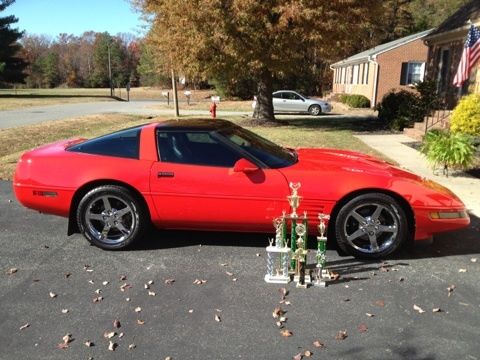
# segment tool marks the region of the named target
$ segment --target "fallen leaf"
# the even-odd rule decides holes
[[[232,281],[235,282],[239,279],[236,278],[232,278]]]
[[[469,260],[473,263],[476,263],[477,262],[477,258],[472,258]]]
[[[93,272],[93,269],[86,269],[86,272]]]
[[[293,357],[293,360],[301,360],[303,357],[301,353],[298,354]]]
[[[67,309],[63,309],[60,311],[64,314],[66,314],[70,311]]]
[[[128,347],[129,350],[135,349],[136,347],[136,345],[134,344],[130,344]]]
[[[193,313],[194,311],[195,310],[191,309],[187,311],[190,313]]]
[[[124,275],[121,275],[120,278],[121,281],[124,281],[128,278]]]
[[[94,346],[94,343],[90,341],[86,341],[84,344],[86,345],[84,346],[90,347]]]
[[[277,327],[281,328],[283,326],[282,322],[278,321],[276,323]]]
[[[314,354],[308,350],[307,349],[304,353],[304,356],[306,357],[310,357]]]
[[[291,305],[291,302],[287,300],[282,300],[281,299],[280,304]]]
[[[286,329],[284,331],[283,329],[280,333],[282,337],[289,337],[293,336],[293,333],[290,331]]]
[[[110,339],[114,337],[116,334],[117,333],[113,331],[111,332],[106,331],[106,333],[105,331],[103,335],[104,337],[105,338]]]
[[[7,275],[11,275],[15,274],[18,270],[17,268],[11,268],[11,269],[7,271]]]
[[[358,328],[359,332],[367,332],[368,330],[368,326],[367,328],[366,324],[363,324],[363,323],[359,325]]]
[[[329,274],[330,279],[333,281],[334,281],[340,278],[340,274],[338,273],[337,273],[330,271]]]
[[[313,342],[313,345],[317,348],[323,348],[325,346],[321,341],[317,340]]]
[[[217,308],[217,309],[214,310],[221,313],[222,311],[222,310]]]
[[[71,273],[67,273],[63,276],[67,279],[71,276]]]
[[[101,289],[96,289],[95,292],[96,294],[100,294],[101,293]]]
[[[286,295],[287,297],[288,291],[284,286],[282,289],[281,287],[278,291],[280,292],[282,302],[284,300],[285,300]]]
[[[148,295],[151,296],[156,296],[156,293],[152,291],[148,291]]]
[[[50,299],[51,298],[56,298],[57,296],[55,293],[51,292],[49,292]]]
[[[141,307],[137,307],[133,310],[136,312],[137,312],[137,313],[142,311]]]
[[[124,333],[122,332],[117,336],[120,338],[122,338],[124,335]]]
[[[467,269],[466,268],[462,268],[457,271],[460,273],[466,273],[467,271]]]
[[[282,315],[279,319],[280,322],[286,322],[287,320],[287,318],[283,316]]]
[[[173,359],[169,356],[168,356],[164,359],[167,360],[171,360]]]
[[[30,325],[31,324],[27,323],[23,325],[19,328],[19,330],[23,330],[29,327]]]
[[[140,319],[138,319],[137,322],[138,325],[144,325],[145,323],[145,321]]]
[[[425,313],[425,311],[420,307],[415,304],[414,303],[413,308],[414,310],[420,313]]]
[[[232,272],[226,271],[226,274],[229,276],[233,276],[234,274]]]
[[[63,342],[63,343],[58,344],[57,347],[57,348],[61,349],[65,349],[68,348],[69,343],[73,340],[71,336],[71,334],[67,334],[62,338]]]
[[[170,285],[172,285],[175,281],[175,279],[166,279],[165,282],[165,284]]]
[[[103,300],[103,297],[101,296],[97,296],[99,297],[95,297],[92,301],[94,302],[92,303],[96,303],[99,302]]]
[[[194,280],[193,284],[198,285],[202,285],[206,283],[208,281],[206,280],[195,279],[195,282]]]
[[[69,347],[68,344],[64,343],[61,343],[57,345],[57,348],[61,349],[65,349]]]
[[[102,284],[104,286],[108,285],[109,283],[109,281],[103,281]]]
[[[120,286],[120,290],[123,292],[128,289],[133,287],[132,286],[132,285],[125,283],[124,284]]]
[[[94,281],[92,280],[88,280],[88,284],[89,283],[93,285],[94,283]]]
[[[371,313],[366,313],[366,316],[370,317],[374,317],[375,315]]]
[[[108,350],[112,351],[116,351],[115,350],[117,346],[117,344],[111,341],[109,341],[109,343]]]
[[[259,257],[262,255],[260,253],[256,253],[256,256]]]
[[[221,263],[220,265],[225,267],[228,266],[228,263]]]
[[[347,332],[346,330],[341,330],[339,331],[338,331],[335,337],[336,340],[343,340],[347,338],[348,337]]]
[[[375,303],[376,306],[380,307],[384,307],[385,305],[385,303],[383,299],[379,299],[381,300],[377,300]]]
[[[215,317],[215,321],[220,322],[221,322],[221,318],[217,315],[215,315],[214,319]]]
[[[154,281],[152,280],[150,280],[146,283],[149,285],[155,284],[154,283]]]
[[[437,312],[441,312],[443,311],[439,308],[436,308],[432,309],[432,312],[436,313]]]
[[[448,296],[449,298],[452,294],[455,288],[455,285],[451,284],[453,285],[450,285],[448,288],[447,286]]]
[[[150,286],[148,284],[144,284],[144,288],[146,289],[150,289]]]
[[[124,299],[128,302],[130,301],[130,298],[126,297],[128,298]]]
[[[118,329],[119,328],[121,327],[120,321],[117,319],[115,319],[113,323],[113,327]]]
[[[276,307],[272,313],[272,315],[274,318],[278,318],[285,313],[280,307]]]

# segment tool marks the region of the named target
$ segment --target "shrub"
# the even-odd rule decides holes
[[[354,94],[342,94],[340,97],[340,101],[346,104],[351,107],[356,108],[366,108],[370,107],[370,100],[366,97],[362,95]]]
[[[473,164],[475,153],[475,147],[473,144],[472,137],[468,135],[439,130],[435,130],[433,131],[429,131],[425,136],[421,151],[434,168],[440,165],[443,167],[443,171],[448,177],[448,172],[450,168],[468,168]]]
[[[453,111],[450,124],[452,132],[459,133],[469,134],[473,136],[480,136],[480,94],[472,94],[463,97]]]
[[[416,113],[419,105],[419,97],[413,93],[405,90],[399,91],[392,91],[388,93],[383,97],[381,102],[377,106],[379,120],[383,122],[388,128],[395,130],[403,130],[403,128],[412,125],[416,121],[420,121],[423,117]]]

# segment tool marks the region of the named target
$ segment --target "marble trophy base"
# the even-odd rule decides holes
[[[315,279],[312,284],[315,287],[323,287],[323,288],[327,286],[327,281],[330,280],[330,276],[329,272],[325,269],[323,269],[321,273],[321,279]]]
[[[289,276],[277,275],[272,275],[266,274],[264,278],[265,282],[270,283],[286,284],[290,282],[290,278]]]
[[[312,280],[310,275],[305,275],[305,278],[304,285],[301,285],[299,281],[300,280],[300,276],[299,275],[295,275],[294,278],[294,282],[296,282],[296,287],[299,288],[306,288],[310,285],[312,284]]]

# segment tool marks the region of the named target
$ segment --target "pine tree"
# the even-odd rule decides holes
[[[17,42],[22,36],[24,34],[17,29],[10,28],[11,24],[15,24],[18,20],[14,15],[4,17],[0,17],[0,83],[6,83],[23,82],[25,77],[23,71],[27,64],[21,58],[17,56],[22,46]],[[0,0],[0,13],[6,9],[9,6],[14,3],[15,0]]]

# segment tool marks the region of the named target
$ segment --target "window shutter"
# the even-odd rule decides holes
[[[408,68],[408,62],[404,62],[403,64],[402,62],[401,72],[400,85],[405,85],[407,84]]]

